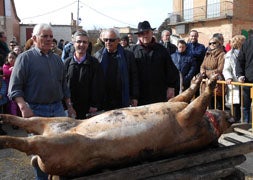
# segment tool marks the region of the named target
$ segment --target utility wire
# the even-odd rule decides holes
[[[120,23],[124,24],[134,27],[137,26],[120,20],[112,17],[103,13],[92,7],[82,2],[79,2],[90,9],[103,16],[115,21]]]
[[[57,9],[38,15],[29,17],[22,18],[21,20],[30,19],[43,16],[50,14],[52,14],[63,9],[67,8],[73,4],[77,2],[75,0],[74,2],[69,4]]]

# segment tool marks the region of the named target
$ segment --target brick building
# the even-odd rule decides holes
[[[20,29],[19,24],[20,20],[17,15],[15,7],[14,0],[0,0],[0,31],[4,31],[6,33],[7,37],[7,42],[12,41],[10,40],[15,40],[18,42],[20,42]]]
[[[199,33],[199,41],[206,45],[208,41],[214,33],[221,33],[224,35],[225,43],[235,35],[239,34],[243,34],[248,36],[248,32],[252,31],[253,27],[253,1],[249,0],[185,0],[173,0],[173,13],[170,14],[168,20],[168,24],[172,29],[173,33],[180,35],[180,37],[185,38],[187,41],[188,34],[191,29],[196,29]]]

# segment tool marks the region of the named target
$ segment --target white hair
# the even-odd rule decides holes
[[[39,35],[39,33],[43,30],[51,30],[52,32],[52,28],[49,24],[43,23],[39,24],[38,24],[34,27],[32,35],[34,36]]]
[[[116,38],[120,38],[120,34],[119,31],[114,28],[108,28],[110,29],[106,29],[105,32],[113,32],[116,36]]]

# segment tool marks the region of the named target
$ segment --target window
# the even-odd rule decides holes
[[[220,0],[207,0],[207,18],[212,18],[221,16],[220,15]]]
[[[192,21],[193,19],[193,0],[184,0],[183,3],[183,15],[184,21]]]

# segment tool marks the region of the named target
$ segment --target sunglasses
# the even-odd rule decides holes
[[[210,42],[209,45],[215,44],[214,45],[218,43],[215,42]]]
[[[104,38],[104,42],[109,42],[107,41],[112,42],[114,42],[118,39],[116,38],[110,38],[112,39],[108,38]]]

